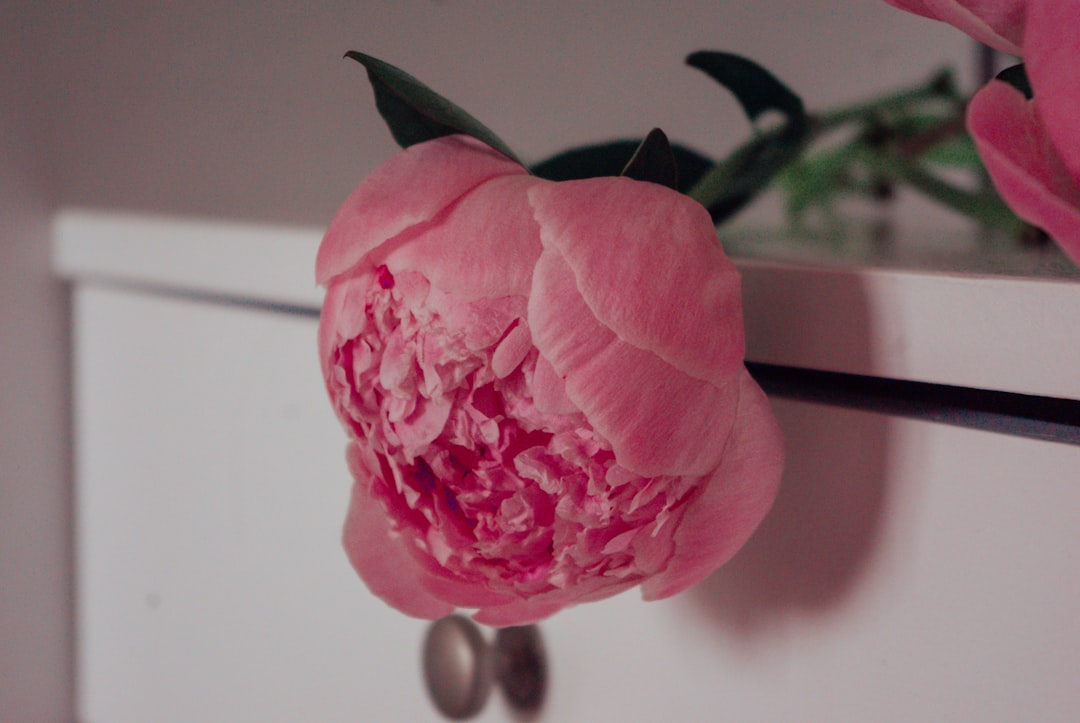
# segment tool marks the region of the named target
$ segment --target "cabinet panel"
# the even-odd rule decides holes
[[[789,464],[778,505],[737,559],[697,588],[664,603],[643,604],[636,592],[561,613],[542,626],[550,661],[550,696],[541,721],[1062,719],[1080,706],[1071,676],[1080,666],[1080,579],[1077,572],[1080,448],[804,403],[774,402],[789,441]],[[344,438],[324,398],[315,350],[315,318],[88,286],[76,290],[79,706],[86,721],[436,721],[422,688],[418,651],[426,623],[403,617],[373,598],[352,573],[338,543],[350,483],[343,460]],[[480,720],[511,720],[502,702],[494,699]]]
[[[369,595],[351,572],[338,541],[349,492],[341,432],[325,400],[315,352],[315,323],[310,319],[84,287],[77,293],[79,701],[87,721],[288,721],[423,720],[430,709],[420,695],[416,646],[424,625],[394,613]]]

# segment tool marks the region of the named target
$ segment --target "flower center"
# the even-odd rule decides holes
[[[439,291],[414,271],[394,275],[384,266],[353,281],[365,304],[358,334],[340,341],[334,357],[333,391],[339,411],[359,443],[367,445],[379,461],[380,472],[371,487],[411,544],[462,579],[483,580],[496,589],[528,594],[587,583],[600,588],[635,581],[661,568],[670,554],[669,536],[659,534],[695,491],[696,481],[670,477],[640,478],[618,465],[607,443],[598,437],[582,414],[549,414],[535,408],[531,387],[539,353],[530,346],[509,370],[492,364],[498,348],[526,320],[526,299],[517,296],[467,301]]]

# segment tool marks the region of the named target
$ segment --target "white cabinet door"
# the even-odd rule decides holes
[[[779,400],[775,406],[789,439],[789,464],[775,509],[741,555],[705,583],[672,600],[645,605],[633,591],[611,600],[563,612],[541,625],[549,658],[549,696],[539,721],[756,721],[1069,720],[1080,707],[1074,672],[1080,668],[1080,574],[1074,558],[1080,543],[1080,448]],[[201,302],[83,284],[76,291],[79,707],[81,718],[91,723],[235,721],[437,721],[422,686],[418,653],[426,623],[403,617],[371,596],[350,569],[338,542],[350,484],[343,460],[344,438],[325,400],[315,352],[315,318],[236,305]],[[479,720],[514,720],[497,695]]]

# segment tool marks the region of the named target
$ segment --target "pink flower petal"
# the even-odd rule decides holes
[[[702,494],[691,503],[673,536],[675,552],[664,571],[646,580],[641,586],[644,600],[657,600],[673,595],[699,582],[731,558],[750,536],[768,512],[777,494],[784,463],[783,437],[767,398],[749,374],[744,372],[741,378],[737,418],[720,465],[704,484]]]
[[[1038,5],[1027,0],[885,0],[891,5],[926,17],[948,23],[981,42],[1009,54],[1021,56],[1026,12],[1029,5]]]
[[[330,287],[324,297],[318,330],[318,351],[324,377],[329,382],[330,374],[330,358],[338,341],[344,335],[342,319],[348,314],[356,314],[355,308],[344,304],[347,293],[347,284],[337,284]]]
[[[1076,263],[1080,264],[1080,185],[1063,163],[1054,144],[1048,136],[1039,113],[1042,104],[1026,100],[1020,92],[1004,82],[994,81],[976,93],[968,107],[967,123],[970,132],[999,193],[1014,211],[1022,218],[1046,231]]]
[[[316,263],[316,281],[324,285],[332,278],[353,268],[370,251],[409,228],[429,221],[469,190],[494,177],[527,173],[518,164],[475,140],[461,136],[448,136],[412,146],[399,153],[377,169],[352,192],[330,224],[318,251]]]
[[[534,600],[518,600],[509,604],[484,608],[472,616],[479,623],[495,627],[526,625],[534,623],[544,619],[567,606],[569,601],[538,602]]]
[[[651,352],[619,338],[594,317],[579,293],[570,266],[553,250],[546,250],[537,264],[529,306],[529,321],[536,347],[565,381],[566,395],[585,415],[596,431],[611,444],[619,464],[643,476],[669,475],[702,475],[714,469],[719,464],[724,442],[733,423],[737,390],[735,379],[720,386],[686,374]]]
[[[528,294],[531,280],[532,267],[541,250],[538,227],[532,217],[525,190],[541,182],[533,176],[509,176],[488,181],[470,191],[447,213],[399,244],[389,244],[372,254],[371,263],[385,265],[394,273],[404,270],[417,271],[428,279],[434,287],[466,300]]]
[[[574,282],[592,315],[629,345],[652,352],[676,368],[697,378],[720,383],[732,376],[742,362],[744,351],[739,274],[718,243],[712,221],[703,207],[686,196],[658,185],[619,177],[534,185],[528,191],[544,246],[558,252],[572,271]]]
[[[520,323],[511,329],[499,343],[492,356],[492,370],[497,378],[505,378],[519,366],[527,354],[532,348],[532,341],[527,325]]]
[[[603,578],[593,578],[583,581],[577,587],[567,590],[557,589],[535,595],[528,599],[519,599],[506,604],[483,607],[472,616],[479,623],[499,627],[531,624],[548,617],[562,609],[580,604],[610,598],[639,584],[641,579],[635,578],[619,582]]]
[[[409,615],[420,618],[435,619],[453,612],[454,606],[433,596],[420,583],[420,569],[413,557],[404,549],[403,540],[392,528],[390,516],[381,503],[370,495],[372,475],[363,457],[365,452],[355,441],[347,448],[347,459],[355,481],[343,533],[343,543],[350,562],[372,592],[392,606]]]
[[[466,608],[479,608],[487,606],[494,606],[505,605],[518,599],[511,595],[492,591],[489,587],[489,583],[486,579],[478,582],[451,578],[444,568],[432,571],[421,579],[422,584],[426,590],[438,598],[457,607]]]
[[[545,357],[541,356],[537,358],[532,385],[532,390],[536,409],[545,414],[573,414],[580,411],[573,403],[566,394],[565,383]]]
[[[1030,4],[1024,51],[1025,68],[1035,93],[1035,101],[1048,134],[1077,184],[1080,184],[1080,3],[1075,0],[1061,1],[1046,0]]]
[[[344,339],[355,337],[366,322],[364,314],[364,291],[366,285],[361,277],[353,277],[330,286],[324,299],[318,332],[318,349],[321,367],[329,396],[339,417],[346,429],[352,433],[352,426],[342,405],[341,395],[344,391],[338,386],[345,381],[337,379],[341,370],[334,367],[334,354],[339,343]]]

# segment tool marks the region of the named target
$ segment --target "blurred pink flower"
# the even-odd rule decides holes
[[[493,625],[525,624],[577,603],[601,599],[640,584],[646,600],[670,596],[702,580],[737,551],[766,514],[776,494],[783,463],[782,438],[766,398],[744,369],[739,277],[719,246],[707,211],[688,198],[661,186],[620,177],[556,183],[540,180],[503,156],[467,137],[451,136],[412,146],[379,168],[349,196],[326,232],[317,260],[317,279],[328,286],[319,333],[320,358],[330,398],[350,438],[346,457],[355,482],[344,531],[344,546],[356,570],[375,594],[408,615],[435,619],[459,607],[479,609],[476,620]]]
[[[975,94],[968,108],[967,125],[998,192],[1018,216],[1048,233],[1074,262],[1080,265],[1080,1],[1076,0],[886,0],[892,5],[950,23],[978,40],[1006,52],[1022,56],[1034,98],[1028,101],[1019,90],[1002,81],[993,81]]]
[[[1027,0],[885,0],[891,5],[923,16],[950,24],[983,43],[1009,54],[1020,55],[1026,14],[1028,4]]]
[[[1080,1],[1064,0],[1060,2],[1034,2],[1028,8],[1023,47],[1026,72],[1035,97],[1028,101],[1020,91],[1001,81],[993,81],[974,96],[968,108],[968,127],[998,191],[1017,215],[1048,233],[1076,263],[1080,266]]]

